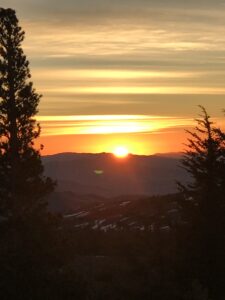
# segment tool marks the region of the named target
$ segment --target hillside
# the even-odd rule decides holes
[[[71,192],[77,195],[95,195],[105,197],[114,197],[122,195],[160,195],[177,192],[176,184],[176,180],[180,180],[183,182],[187,180],[187,176],[184,171],[179,166],[179,162],[178,155],[173,156],[169,153],[168,157],[164,155],[141,156],[135,155],[130,155],[125,159],[119,159],[108,153],[92,154],[62,153],[57,155],[47,156],[43,158],[46,175],[58,181],[57,192]]]

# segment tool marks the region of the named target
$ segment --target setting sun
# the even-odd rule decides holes
[[[126,147],[122,146],[119,146],[115,148],[113,152],[114,155],[119,158],[123,158],[127,156],[129,153],[128,149]]]

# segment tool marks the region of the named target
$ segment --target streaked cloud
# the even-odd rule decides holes
[[[205,73],[197,72],[166,71],[134,70],[130,69],[126,70],[122,69],[121,70],[117,69],[62,69],[46,70],[44,73],[42,69],[34,69],[33,76],[38,80],[46,81],[55,80],[59,80],[63,81],[68,80],[73,80],[86,79],[84,80],[93,79],[120,79],[118,80],[125,79],[144,79],[148,78],[152,79],[157,78],[157,79],[164,78],[189,78],[198,77]]]
[[[51,135],[66,135],[89,134],[111,134],[134,133],[145,133],[154,132],[171,128],[186,126],[190,127],[193,123],[192,119],[183,118],[179,118],[160,116],[136,115],[80,115],[76,116],[39,116],[37,121],[41,122],[43,129],[42,136]]]
[[[100,86],[96,86],[94,87],[68,87],[63,89],[61,88],[51,88],[43,89],[43,92],[50,93],[58,93],[62,92],[65,94],[119,94],[117,95],[128,94],[172,94],[202,94],[225,95],[225,88],[220,88],[196,87],[188,86],[190,87],[168,86],[160,86],[156,87],[140,86],[133,87],[127,86],[112,86],[108,87]]]

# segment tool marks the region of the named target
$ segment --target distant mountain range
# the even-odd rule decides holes
[[[178,180],[184,182],[188,181],[188,177],[184,170],[179,166],[181,154],[179,153],[158,154],[149,156],[131,155],[124,159],[119,159],[108,153],[90,154],[68,153],[59,154],[43,157],[43,161],[45,168],[45,174],[58,181],[57,189],[56,190],[59,198],[61,194],[65,198],[93,199],[95,197],[99,197],[110,198],[124,195],[131,196],[145,196],[169,194],[177,192],[176,181]]]

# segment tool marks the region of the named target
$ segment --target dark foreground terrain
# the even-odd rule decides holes
[[[36,220],[37,216],[24,224],[20,221],[7,226],[7,230],[4,229],[4,220],[1,220],[1,237],[0,260],[1,266],[0,279],[1,299],[12,299],[37,300],[41,299],[120,300],[225,300],[224,283],[225,276],[224,241],[217,240],[210,236],[207,246],[202,238],[207,233],[198,229],[189,223],[184,215],[184,204],[187,208],[192,201],[190,197],[184,201],[183,194],[166,192],[175,190],[174,176],[184,175],[178,166],[178,158],[157,156],[147,157],[130,157],[131,166],[137,175],[136,181],[143,183],[144,175],[154,174],[150,179],[150,188],[146,185],[145,193],[141,193],[143,189],[137,190],[125,160],[110,163],[109,154],[90,155],[64,154],[44,158],[47,173],[60,181],[56,190],[48,199],[49,219]],[[115,188],[119,174],[125,178],[123,184],[116,189]],[[147,191],[161,191],[155,196],[147,195]],[[85,189],[76,190],[87,178]],[[113,196],[109,197],[107,193],[115,189]],[[209,217],[207,225],[213,224]],[[162,186],[160,190],[160,178],[162,178]],[[102,171],[97,173],[92,170]]]
[[[60,204],[62,194],[58,199],[58,203],[51,203],[58,196],[57,192],[50,200],[50,209],[60,214],[56,217],[41,226],[39,221],[37,227],[33,220],[31,227],[20,227],[13,225],[1,239],[5,242],[5,247],[1,249],[1,259],[2,271],[0,275],[0,282],[3,299],[66,299],[97,300],[105,299],[116,300],[137,300],[141,299],[154,300],[222,300],[224,295],[223,290],[225,273],[223,268],[224,264],[222,249],[216,258],[217,269],[213,273],[209,269],[207,259],[199,241],[197,232],[190,231],[183,218],[180,205],[181,194],[174,194],[148,197],[128,196],[122,196],[114,198],[93,197],[91,201],[84,196],[73,200],[69,206]],[[9,254],[7,249],[16,250]],[[216,298],[208,296],[213,292]]]

